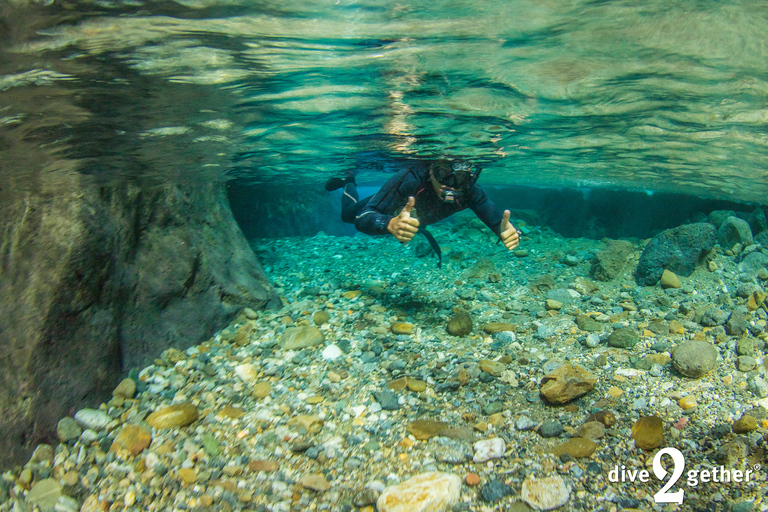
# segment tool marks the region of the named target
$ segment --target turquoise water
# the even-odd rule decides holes
[[[352,166],[362,169],[360,181],[378,183],[388,177],[394,157],[467,156],[484,163],[483,183],[682,192],[696,196],[768,203],[768,3],[760,1],[486,1],[257,1],[244,0],[114,1],[12,1],[0,8],[0,138],[3,182],[36,188],[76,172],[108,181],[120,176],[158,179],[240,178],[257,183],[317,183]]]

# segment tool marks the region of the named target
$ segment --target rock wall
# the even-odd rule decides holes
[[[256,309],[279,305],[279,300],[233,218],[221,182],[179,184],[117,183],[102,187],[75,173],[65,177],[55,174],[57,182],[16,193],[5,188],[0,203],[0,369],[0,468],[27,461],[30,448],[52,436],[58,419],[86,405],[92,406],[107,397],[124,371],[145,365],[169,346],[182,349],[206,339],[232,319],[236,312],[246,306]]]

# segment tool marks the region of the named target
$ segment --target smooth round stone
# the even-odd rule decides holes
[[[287,329],[282,336],[280,342],[281,348],[285,350],[292,350],[310,347],[324,343],[325,339],[324,334],[317,327],[311,326],[302,326]]]
[[[414,325],[411,323],[400,322],[396,322],[391,324],[390,329],[393,334],[400,335],[409,335],[413,333],[414,329]]]
[[[471,333],[473,326],[472,318],[466,311],[459,311],[448,320],[446,329],[448,333],[453,336],[465,336]]]
[[[564,430],[563,426],[559,422],[553,421],[549,421],[544,423],[539,427],[538,432],[542,437],[547,438],[551,438],[560,436]]]
[[[261,381],[254,384],[252,392],[252,396],[257,399],[262,399],[270,395],[272,389],[270,381]]]
[[[745,414],[738,420],[733,423],[732,429],[734,433],[738,434],[742,434],[750,432],[757,428],[757,419],[750,415]]]
[[[565,454],[567,454],[574,458],[580,458],[589,457],[597,450],[597,444],[592,440],[585,438],[572,438],[557,446],[553,450],[553,454],[559,457]]]
[[[585,438],[594,440],[601,439],[605,434],[605,425],[598,421],[589,421],[579,427],[578,431],[580,436]]]
[[[78,438],[82,432],[80,425],[72,417],[64,417],[57,423],[57,435],[60,441],[64,443]]]
[[[330,314],[325,310],[314,312],[313,317],[313,323],[318,326],[322,325],[326,323],[330,320]]]
[[[125,425],[114,441],[113,448],[123,449],[129,451],[134,457],[140,453],[150,445],[152,437],[150,431],[141,425]]]
[[[635,441],[636,446],[644,450],[652,450],[659,447],[663,442],[664,438],[663,425],[663,421],[657,416],[647,416],[639,419],[632,428],[632,436]]]
[[[675,348],[672,354],[673,365],[680,373],[687,377],[697,379],[702,377],[715,368],[718,355],[718,351],[713,344],[705,341],[689,340]]]
[[[620,348],[629,349],[635,346],[639,340],[639,335],[634,328],[618,328],[608,338],[608,345],[615,348]]]
[[[116,424],[116,422],[105,412],[98,410],[85,408],[80,410],[75,413],[74,419],[81,427],[98,431],[103,430]]]
[[[113,396],[118,397],[125,399],[130,399],[134,397],[137,390],[137,386],[135,381],[131,378],[127,378],[122,380],[114,390],[113,392]]]
[[[743,355],[737,358],[737,369],[742,372],[749,372],[755,370],[757,366],[757,362],[755,358],[748,356]]]
[[[194,405],[187,403],[180,403],[161,408],[149,415],[146,420],[149,425],[159,430],[185,426],[189,425],[198,419],[198,409]]]
[[[335,344],[331,344],[325,348],[322,352],[322,358],[328,361],[332,361],[342,356],[343,354],[342,350]]]

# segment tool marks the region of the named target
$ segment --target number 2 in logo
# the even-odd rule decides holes
[[[685,464],[684,456],[677,448],[666,447],[657,452],[654,458],[652,467],[654,475],[662,482],[668,473],[661,465],[661,457],[666,454],[670,455],[673,461],[673,471],[669,481],[654,496],[655,503],[673,503],[682,504],[684,492],[685,491],[681,489],[675,492],[667,492],[678,480],[683,473]]]

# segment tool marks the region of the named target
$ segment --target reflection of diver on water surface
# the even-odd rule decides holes
[[[402,170],[389,179],[377,193],[364,199],[359,199],[354,176],[328,179],[325,188],[330,191],[343,187],[342,204],[342,221],[354,224],[359,231],[372,235],[392,234],[399,242],[408,243],[418,231],[420,227],[439,257],[439,246],[424,227],[446,218],[467,208],[471,209],[499,238],[510,251],[519,245],[519,233],[509,221],[510,211],[501,212],[476,182],[481,170],[477,167],[463,161],[437,160],[426,166],[413,166]],[[415,214],[414,210],[418,210],[418,220]]]

